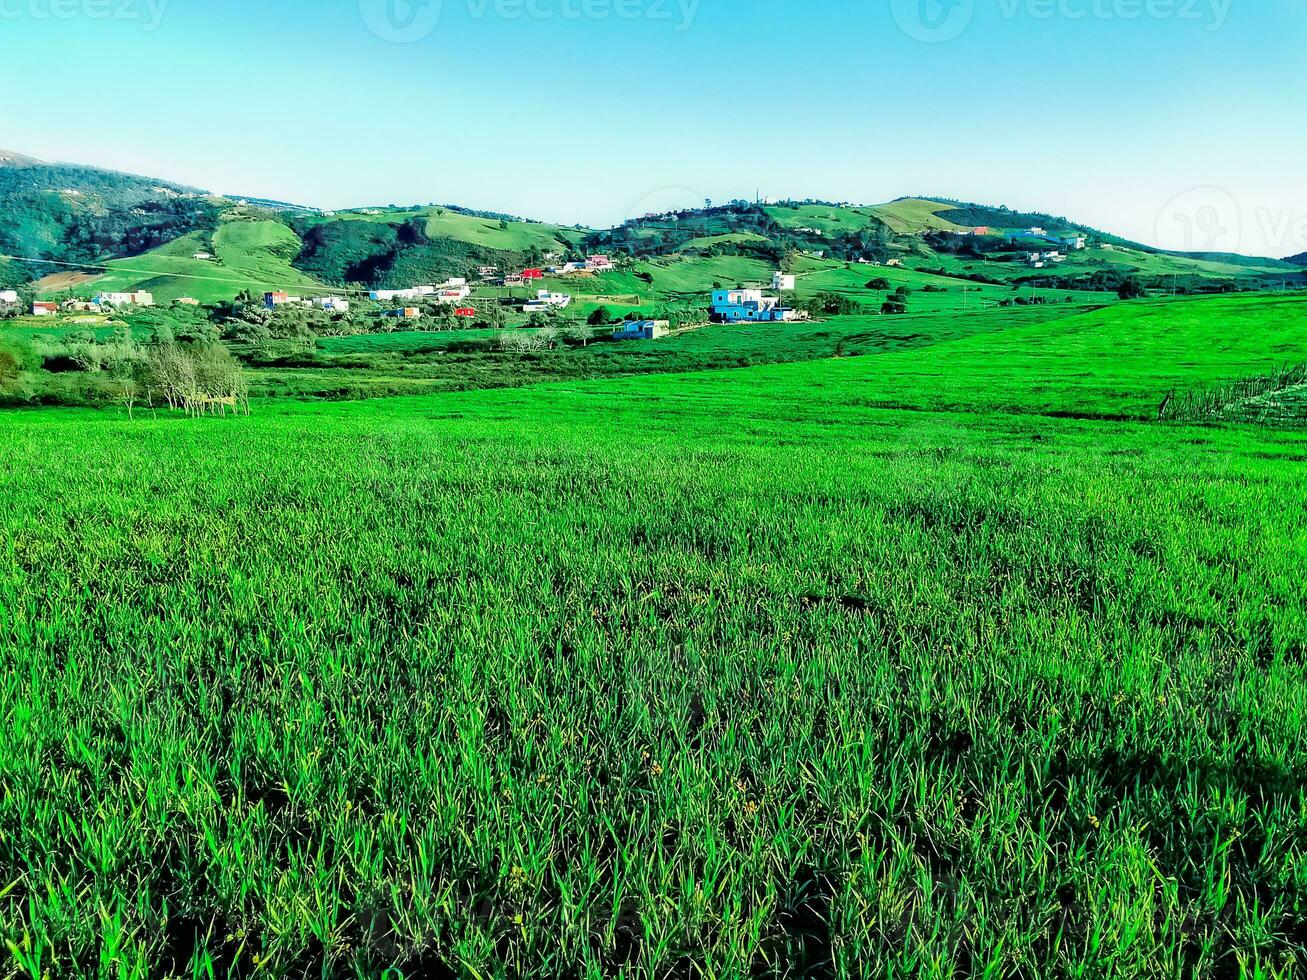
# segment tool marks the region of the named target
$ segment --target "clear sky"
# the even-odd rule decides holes
[[[1302,108],[1307,86],[1307,3],[1302,0],[422,0],[0,0],[0,146],[42,158],[91,163],[164,177],[225,193],[276,198],[325,207],[439,201],[595,226],[674,206],[762,195],[874,203],[905,195],[933,195],[1051,212],[1151,243],[1280,255],[1307,251],[1307,133]]]

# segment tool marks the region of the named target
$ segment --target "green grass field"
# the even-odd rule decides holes
[[[1298,977],[1307,966],[1307,679],[1307,434],[1290,428],[1156,424],[1156,404],[1173,388],[1202,387],[1307,358],[1306,297],[1246,295],[1195,300],[934,311],[761,328],[710,328],[647,344],[605,345],[514,360],[519,386],[340,404],[260,399],[247,419],[61,410],[0,412],[0,928],[12,977],[283,976],[746,978],[773,977]],[[323,340],[323,357],[385,357],[374,373],[436,388],[489,364],[454,361],[465,332]]]

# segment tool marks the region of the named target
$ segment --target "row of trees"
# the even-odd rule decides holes
[[[139,403],[181,411],[194,415],[249,411],[249,390],[244,371],[227,347],[214,339],[188,337],[180,341],[168,327],[159,327],[149,344],[138,343],[129,328],[121,328],[102,341],[89,331],[74,332],[63,337],[47,336],[30,343],[9,340],[0,349],[0,397],[61,402],[75,392],[75,403],[118,401],[131,413]],[[74,378],[81,379],[71,386],[64,382]]]

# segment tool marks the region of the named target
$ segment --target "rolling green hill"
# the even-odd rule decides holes
[[[934,298],[917,300],[925,308],[941,308],[940,289],[1000,302],[1002,289],[1111,294],[1130,276],[1155,292],[1202,292],[1270,288],[1307,281],[1304,266],[1273,259],[1160,252],[1052,216],[937,198],[909,197],[868,207],[807,201],[760,205],[743,202],[642,218],[605,231],[568,227],[448,206],[358,209],[331,213],[272,202],[249,205],[150,178],[39,161],[0,150],[0,254],[24,258],[0,272],[9,285],[40,278],[43,294],[145,288],[164,300],[190,295],[209,303],[229,299],[249,288],[400,287],[473,274],[483,264],[510,270],[549,263],[548,255],[572,256],[602,250],[619,258],[619,271],[594,280],[574,279],[561,286],[592,305],[613,294],[684,300],[717,284],[766,283],[776,268],[792,269],[841,291],[856,290],[856,278],[895,259],[908,271],[888,276],[897,285],[930,287]],[[1025,244],[1009,242],[1004,233],[1039,225],[1056,234],[1086,235],[1091,248],[1071,254],[1065,263],[1037,271],[1024,262]],[[997,233],[984,239],[962,234],[983,223]],[[216,260],[201,263],[189,257],[195,250],[213,251]],[[874,264],[844,268],[860,259]]]
[[[256,294],[275,289],[326,288],[290,264],[301,248],[300,240],[286,225],[274,220],[248,219],[230,216],[209,236],[190,234],[143,255],[107,263],[111,271],[75,286],[73,292],[85,296],[100,291],[149,290],[160,304],[182,297],[191,297],[208,304],[228,300],[245,290]],[[213,260],[196,260],[191,255],[204,250],[213,254]]]

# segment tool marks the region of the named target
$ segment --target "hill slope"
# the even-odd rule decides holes
[[[509,269],[551,264],[595,250],[628,257],[623,278],[600,284],[599,293],[685,293],[732,280],[731,262],[709,277],[694,262],[734,257],[752,280],[768,281],[765,268],[799,269],[804,261],[881,264],[996,287],[1111,292],[1132,275],[1157,292],[1210,292],[1275,287],[1307,279],[1307,258],[1291,262],[1242,256],[1162,252],[1058,217],[942,198],[907,197],[870,207],[809,201],[759,205],[744,202],[640,218],[605,231],[563,226],[446,205],[375,208],[328,213],[297,205],[229,200],[166,181],[89,167],[43,162],[8,150],[0,153],[0,256],[18,256],[0,274],[8,285],[39,279],[47,293],[75,286],[77,290],[147,288],[163,299],[192,294],[206,301],[226,300],[246,289],[311,286],[397,287],[475,273],[482,265]],[[1028,260],[1029,250],[1057,248],[1061,237],[1086,237],[1091,247],[1036,269]],[[1036,227],[1044,229],[1052,241],[1018,237]],[[195,251],[213,251],[215,262],[192,260]],[[667,288],[650,290],[647,277],[662,279]]]

